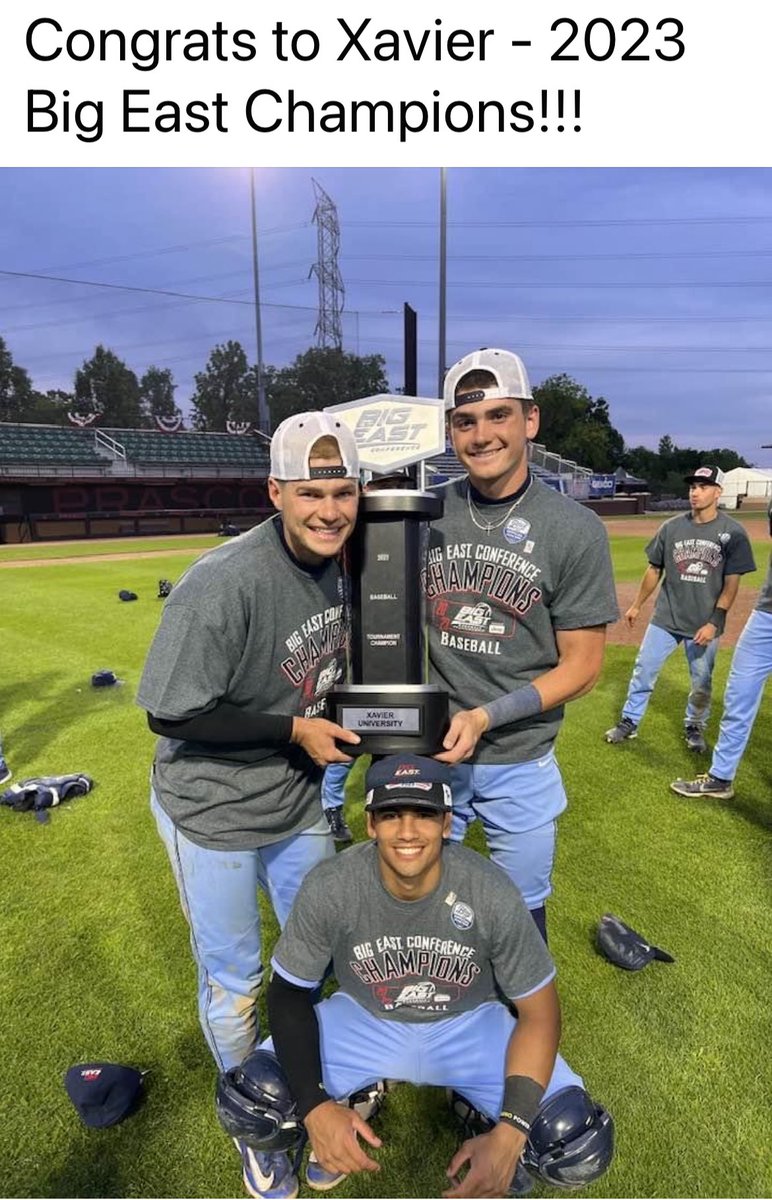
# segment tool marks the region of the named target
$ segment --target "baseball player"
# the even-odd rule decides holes
[[[684,717],[686,747],[698,754],[707,752],[704,733],[710,713],[713,670],[721,634],[738,591],[740,576],[756,569],[749,540],[741,524],[718,510],[723,473],[717,466],[703,465],[683,479],[689,486],[690,513],[674,516],[663,524],[645,550],[649,564],[639,586],[636,598],[624,615],[630,629],[634,627],[642,606],[662,581],[661,589],[637,656],[619,723],[605,733],[605,740],[614,745],[636,737],[662,665],[679,644],[683,644],[692,682]]]
[[[358,508],[358,457],[353,434],[335,417],[321,413],[304,413],[284,420],[273,435],[268,491],[279,515],[202,556],[173,587],[149,653],[138,692],[138,703],[148,711],[150,727],[159,735],[152,776],[151,807],[174,870],[199,975],[199,1017],[208,1044],[221,1070],[239,1063],[254,1046],[258,1035],[256,1001],[262,973],[258,887],[269,896],[280,924],[285,921],[298,886],[310,868],[334,854],[333,841],[318,800],[324,766],[348,759],[335,742],[355,743],[359,737],[322,717],[326,693],[344,671],[347,634],[346,598],[338,555],[353,528]]]
[[[580,1080],[556,1054],[560,1031],[559,1004],[554,984],[555,968],[517,889],[502,871],[471,849],[443,842],[451,831],[451,771],[439,761],[397,754],[371,765],[366,778],[367,829],[372,842],[355,845],[307,875],[273,955],[267,1005],[273,1045],[295,1102],[291,1112],[304,1122],[312,1148],[306,1179],[313,1189],[328,1190],[350,1173],[380,1169],[367,1150],[382,1144],[369,1124],[350,1107],[337,1102],[382,1077],[455,1089],[483,1119],[487,1131],[464,1142],[449,1164],[446,1196],[505,1196],[512,1185],[525,1192],[531,1181],[518,1164],[531,1131],[539,1122],[550,1129],[538,1153],[532,1144],[526,1162],[550,1182],[569,1187],[598,1177],[611,1161],[614,1128],[608,1113],[590,1100]],[[257,1173],[246,1163],[245,1182],[252,1196],[295,1196],[298,1184],[286,1150],[273,1153]],[[312,998],[331,961],[341,990],[315,1007]],[[226,1105],[232,1100],[233,1072],[221,1084]],[[259,1105],[260,1079],[253,1078],[251,1117]],[[282,1115],[282,1099],[273,1085],[270,1105]],[[517,1020],[502,996],[517,1004]]]
[[[546,941],[545,901],[550,893],[557,817],[568,801],[553,750],[566,702],[589,691],[598,679],[603,661],[606,625],[618,616],[608,541],[602,522],[592,511],[544,484],[528,470],[527,442],[538,434],[539,417],[523,362],[512,352],[488,348],[465,356],[448,371],[443,391],[454,452],[468,475],[436,489],[444,501],[444,515],[431,526],[427,565],[422,580],[428,608],[429,679],[450,693],[452,720],[439,759],[453,765],[454,810],[451,837],[462,841],[469,822],[480,817],[492,858],[518,886]]]
[[[771,552],[766,579],[754,610],[750,615],[735,648],[725,691],[723,714],[709,772],[691,780],[676,779],[670,786],[675,793],[685,797],[706,795],[721,799],[731,799],[734,795],[733,782],[749,739],[762,699],[766,682],[772,671],[772,556]],[[772,538],[772,501],[768,509],[769,531]]]

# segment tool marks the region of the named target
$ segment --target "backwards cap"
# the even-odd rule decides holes
[[[447,373],[444,384],[444,401],[446,411],[460,404],[476,402],[485,399],[510,399],[533,400],[532,391],[524,364],[517,355],[509,351],[493,348],[484,348],[467,355],[452,366]],[[495,378],[495,384],[478,388],[459,397],[457,391],[468,373],[479,370],[488,371]]]
[[[359,478],[359,461],[357,447],[353,432],[337,417],[329,413],[314,411],[294,415],[284,420],[277,428],[271,440],[270,463],[270,476],[281,481],[311,480],[317,478]],[[312,448],[317,441],[326,436],[334,437],[338,446],[342,465],[338,466],[327,463],[322,466],[312,468],[309,464]]]

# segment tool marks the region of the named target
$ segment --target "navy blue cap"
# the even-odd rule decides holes
[[[112,670],[102,669],[95,672],[91,678],[91,683],[93,687],[107,687],[116,685],[120,682]]]
[[[623,969],[635,971],[643,969],[652,959],[672,964],[675,960],[669,953],[651,944],[639,933],[613,914],[605,914],[599,921],[597,933],[598,948],[609,961]]]
[[[365,807],[368,811],[397,807],[422,808],[437,812],[448,812],[452,811],[451,772],[448,765],[426,757],[407,753],[388,756],[373,763],[367,772],[365,782]]]
[[[127,589],[122,589],[117,593],[121,601],[133,601],[138,599],[137,593]]]
[[[140,1097],[143,1075],[135,1068],[119,1064],[97,1062],[72,1066],[65,1074],[64,1084],[70,1098],[83,1122],[91,1128],[103,1128],[119,1123],[134,1109]]]

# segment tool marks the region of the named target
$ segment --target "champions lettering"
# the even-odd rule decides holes
[[[521,616],[527,614],[534,605],[542,600],[542,590],[528,578],[539,570],[518,555],[512,555],[512,559],[520,559],[518,566],[522,565],[523,573],[510,566],[498,565],[492,562],[469,561],[431,562],[421,573],[422,586],[427,599],[432,600],[448,593],[471,593],[481,597],[487,597]]]
[[[439,953],[435,951],[414,949],[386,951],[379,955],[349,962],[350,969],[363,984],[380,983],[409,976],[428,977],[435,981],[457,984],[462,987],[468,987],[480,973],[481,969],[471,956],[475,953],[473,948],[461,946],[462,953]]]
[[[333,654],[344,647],[346,643],[347,631],[341,615],[342,608],[338,607],[327,611],[335,614],[324,627],[319,630],[317,635],[306,631],[316,626],[316,622],[314,618],[304,624],[305,637],[298,632],[286,641],[294,652],[281,662],[281,669],[295,686],[299,686],[325,655]]]
[[[444,100],[439,90],[432,90],[431,98],[413,98],[396,102],[386,99],[341,101],[329,98],[320,104],[304,99],[291,88],[283,95],[271,89],[258,89],[248,97],[245,110],[246,122],[252,130],[262,134],[273,133],[382,134],[396,135],[402,144],[411,136],[424,132],[481,133],[530,132],[535,126],[535,107],[530,101],[520,100],[507,105],[497,100],[482,100],[472,103],[462,100]]]

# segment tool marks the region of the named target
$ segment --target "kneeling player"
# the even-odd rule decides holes
[[[448,843],[451,815],[450,772],[443,763],[400,754],[373,764],[366,778],[369,843],[357,845],[314,869],[303,882],[273,957],[274,974],[268,992],[269,1020],[278,1062],[261,1049],[219,1082],[223,1124],[236,1136],[254,1138],[244,1180],[252,1196],[294,1197],[298,1178],[286,1152],[294,1124],[303,1122],[312,1147],[307,1176],[309,1185],[325,1191],[354,1171],[380,1169],[358,1140],[378,1148],[380,1140],[355,1107],[336,1103],[384,1078],[453,1089],[456,1109],[474,1117],[469,1136],[448,1164],[449,1197],[495,1195],[528,1191],[531,1181],[521,1162],[548,1183],[575,1188],[601,1175],[613,1155],[613,1124],[608,1113],[590,1099],[578,1077],[557,1054],[561,1024],[554,965],[517,889],[502,870],[469,848]],[[331,960],[341,990],[315,1007],[313,995]],[[496,989],[517,1005],[517,1020]]]

